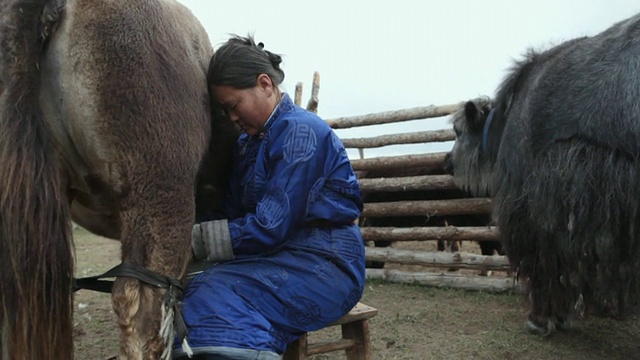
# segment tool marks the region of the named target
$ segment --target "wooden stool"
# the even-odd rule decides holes
[[[289,344],[282,360],[306,360],[309,356],[319,354],[342,350],[346,350],[346,355],[348,360],[371,360],[370,337],[368,319],[377,315],[378,310],[362,303],[358,303],[349,313],[329,326],[341,325],[342,331],[342,339],[338,340],[311,344],[308,343],[308,333],[304,334],[297,340]]]

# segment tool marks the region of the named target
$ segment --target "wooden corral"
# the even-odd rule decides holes
[[[361,138],[342,138],[345,148],[358,149],[361,159],[353,159],[352,164],[358,175],[365,202],[360,223],[363,236],[366,242],[383,241],[391,242],[391,247],[367,247],[367,261],[383,262],[387,265],[382,269],[367,269],[367,277],[395,281],[478,290],[503,291],[517,289],[516,282],[508,275],[509,265],[506,257],[499,255],[488,256],[465,252],[448,252],[407,249],[397,246],[400,242],[471,241],[498,241],[498,229],[485,223],[477,223],[472,226],[450,226],[446,220],[460,216],[486,214],[488,219],[491,211],[491,200],[487,198],[470,198],[456,188],[450,175],[443,174],[445,152],[364,158],[364,149],[378,148],[391,145],[428,143],[452,141],[456,138],[453,129],[428,130]],[[461,108],[462,103],[442,106],[431,106],[327,120],[328,124],[335,129],[341,129],[447,116]],[[389,264],[420,265],[421,271],[410,271],[390,268]],[[445,218],[444,223],[430,220],[436,217]],[[493,272],[494,276],[477,276],[489,272]],[[453,269],[471,270],[452,273]],[[412,226],[421,223],[425,226]],[[413,221],[406,221],[410,216]]]
[[[519,289],[514,278],[508,274],[509,266],[506,257],[499,255],[488,256],[463,251],[471,247],[465,245],[460,252],[449,252],[435,251],[437,241],[460,241],[466,244],[483,241],[497,241],[499,236],[497,228],[486,223],[475,223],[468,221],[462,226],[454,226],[456,218],[483,215],[488,219],[491,211],[491,198],[470,198],[455,186],[451,176],[444,173],[444,152],[390,156],[364,157],[365,150],[393,145],[418,144],[453,141],[456,137],[451,127],[444,129],[401,133],[357,138],[340,137],[346,148],[358,150],[359,159],[352,159],[352,165],[358,176],[365,203],[360,222],[361,231],[367,244],[366,255],[368,262],[385,263],[384,268],[367,268],[367,277],[405,283],[417,283],[434,286],[490,291],[509,291]],[[358,128],[423,119],[434,119],[448,116],[461,108],[462,103],[439,106],[429,106],[325,120],[334,129]],[[309,110],[316,112],[318,104],[319,77],[315,72],[311,98],[307,106]],[[301,104],[302,85],[300,82],[296,88],[296,103]],[[374,242],[389,242],[391,247],[373,247]],[[409,248],[401,246],[409,243],[415,245]],[[493,276],[479,276],[491,272]]]

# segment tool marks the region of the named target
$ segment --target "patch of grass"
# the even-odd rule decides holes
[[[538,359],[578,360],[587,359],[640,359],[638,340],[640,327],[637,321],[622,322],[604,319],[587,319],[578,330],[569,333],[557,332],[548,337],[542,338],[528,334],[523,330],[527,312],[525,297],[518,294],[502,294],[427,287],[418,285],[395,284],[377,280],[368,281],[362,301],[379,309],[379,315],[370,320],[373,358],[382,360],[399,359],[517,359],[529,360]],[[315,334],[315,340],[327,340],[339,337],[339,331],[326,329]],[[338,352],[313,358],[327,360],[344,359],[344,354]],[[590,328],[594,326],[608,328],[606,332]]]

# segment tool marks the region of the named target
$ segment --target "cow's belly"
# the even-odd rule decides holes
[[[91,59],[81,55],[70,59],[66,56],[72,53],[79,54],[76,48],[72,50],[66,35],[73,19],[72,14],[67,13],[49,43],[46,55],[41,65],[43,73],[41,95],[41,104],[46,122],[56,149],[56,158],[67,185],[73,220],[82,226],[95,233],[113,238],[119,238],[119,230],[116,201],[116,196],[124,190],[115,159],[109,152],[109,148],[100,136],[100,115],[95,105],[97,100],[92,88],[90,68]]]

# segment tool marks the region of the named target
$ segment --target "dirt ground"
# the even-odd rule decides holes
[[[370,320],[373,360],[410,359],[521,359],[525,360],[542,359],[574,360],[593,359],[640,359],[640,317],[634,316],[624,321],[595,318],[586,319],[573,332],[557,332],[547,337],[538,337],[526,334],[523,329],[527,309],[525,299],[519,294],[498,294],[369,281],[366,287],[362,302],[379,309],[378,315]],[[76,359],[103,360],[117,354],[118,333],[109,295],[82,290],[75,297],[75,333]],[[76,276],[96,275],[119,262],[119,243],[92,235],[81,229],[75,231],[77,263]],[[310,341],[318,341],[339,337],[339,328],[334,327],[311,334]],[[346,359],[344,353],[336,352],[331,354],[314,356],[314,360]]]

